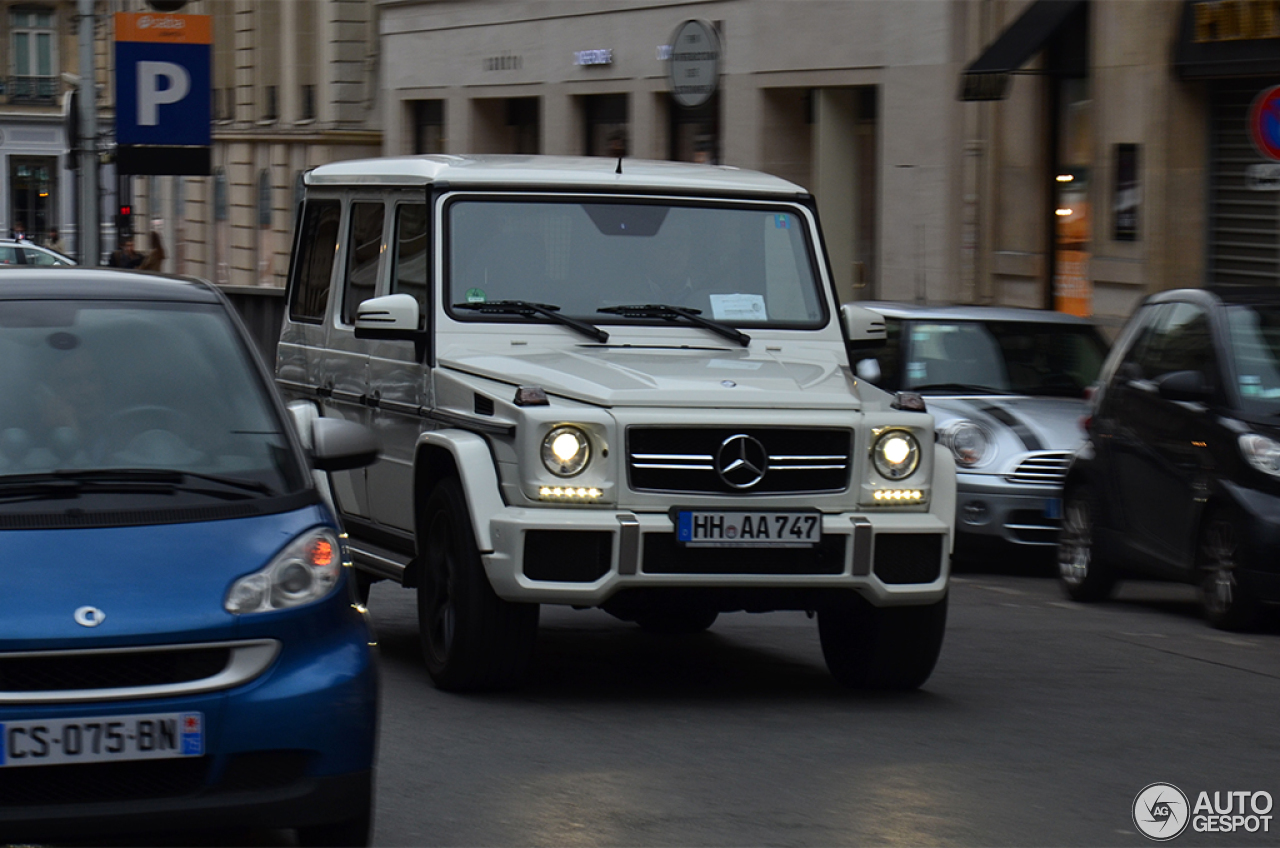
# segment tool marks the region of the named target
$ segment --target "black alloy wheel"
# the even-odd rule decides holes
[[[1064,499],[1063,518],[1058,547],[1058,560],[1060,584],[1071,599],[1081,602],[1094,602],[1103,600],[1111,595],[1117,582],[1117,575],[1109,563],[1105,562],[1096,549],[1094,536],[1097,511],[1096,498],[1091,488],[1086,485],[1076,485],[1066,492]]]
[[[1199,538],[1197,561],[1200,578],[1200,597],[1209,623],[1220,630],[1249,630],[1256,622],[1260,608],[1258,601],[1240,581],[1239,554],[1242,535],[1239,515],[1234,510],[1224,509],[1211,514],[1203,523]]]

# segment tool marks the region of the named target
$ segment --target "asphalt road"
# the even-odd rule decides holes
[[[544,607],[533,685],[513,694],[459,696],[434,690],[420,661],[412,592],[387,583],[375,585],[369,605],[380,643],[384,684],[375,844],[389,846],[819,846],[848,844],[975,845],[1146,845],[1131,819],[1134,797],[1151,782],[1171,782],[1195,801],[1199,792],[1264,791],[1279,799],[1280,620],[1271,616],[1262,632],[1239,636],[1212,631],[1203,622],[1189,586],[1124,583],[1116,601],[1090,607],[1064,601],[1052,579],[968,572],[955,578],[946,643],[937,670],[921,692],[885,695],[846,692],[833,684],[824,668],[815,623],[802,614],[724,615],[706,635],[657,637],[598,612]],[[1268,834],[1183,832],[1177,845],[1274,844],[1280,827],[1280,808]]]

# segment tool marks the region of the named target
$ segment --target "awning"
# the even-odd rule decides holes
[[[1033,56],[1044,48],[1048,43],[1070,20],[1073,13],[1085,6],[1087,0],[1034,0],[1015,21],[962,72],[960,99],[968,101],[999,100],[1007,96],[1010,74],[1016,72]]]
[[[1176,72],[1182,79],[1201,79],[1240,76],[1280,76],[1280,11],[1271,0],[1184,0],[1174,63]]]

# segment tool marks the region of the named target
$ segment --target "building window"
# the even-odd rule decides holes
[[[278,119],[278,87],[274,85],[269,85],[264,87],[264,111],[262,117],[262,121],[274,121]]]
[[[615,158],[627,155],[628,149],[628,96],[624,94],[584,96],[585,141],[584,150],[587,156],[604,156]]]
[[[300,111],[299,120],[307,121],[316,119],[315,84],[305,84],[301,85],[300,100]]]
[[[12,35],[12,75],[8,89],[10,103],[54,103],[58,92],[56,18],[53,11],[48,9],[18,9],[10,9],[10,20]]]

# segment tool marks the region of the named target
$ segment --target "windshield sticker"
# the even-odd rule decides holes
[[[1241,375],[1240,380],[1240,386],[1241,394],[1247,396],[1257,396],[1262,393],[1261,384],[1261,377],[1254,375]]]
[[[467,303],[483,303],[488,301],[484,290],[477,288],[471,288],[466,291],[465,297]]]
[[[762,367],[762,362],[754,361],[713,359],[708,362],[708,367],[713,368],[719,368],[733,370],[748,370],[753,371],[758,370]]]
[[[714,319],[720,321],[763,321],[767,320],[766,306],[763,296],[751,294],[733,294],[723,295],[709,294]]]
[[[924,362],[910,362],[908,365],[908,378],[914,380],[925,379],[927,372],[927,364]]]
[[[790,219],[788,214],[780,213],[775,216],[775,229],[790,229]]]

